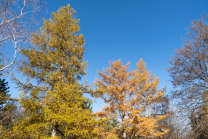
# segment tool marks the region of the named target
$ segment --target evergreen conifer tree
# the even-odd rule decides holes
[[[9,96],[11,95],[7,93],[9,92],[8,82],[5,81],[5,79],[0,78],[0,109],[1,111],[6,103],[7,98],[11,97]]]
[[[15,101],[16,102],[17,100],[16,99],[12,99],[10,96],[9,91],[8,82],[5,81],[7,80],[3,78],[2,79],[0,75],[0,138],[2,137],[1,135],[2,131],[1,133],[2,129],[5,133],[7,131],[11,128],[12,124],[12,121],[14,118],[15,113],[16,109]]]

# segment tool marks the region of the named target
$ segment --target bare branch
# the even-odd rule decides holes
[[[5,65],[4,67],[0,69],[0,71],[3,71],[15,63],[17,59],[17,56],[20,52],[18,47],[23,46],[29,39],[34,30],[32,29],[37,21],[35,17],[35,16],[43,5],[44,4],[42,0],[14,0],[10,1],[1,1],[0,6],[0,37],[0,43],[3,49],[4,48],[9,46],[9,45],[14,47],[15,48],[14,53],[14,57],[12,61],[8,64],[3,64]],[[13,44],[10,43],[13,42]]]

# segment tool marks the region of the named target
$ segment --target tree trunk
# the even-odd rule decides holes
[[[56,126],[53,125],[51,135],[51,137],[55,137],[57,132],[56,130]]]
[[[126,133],[124,129],[123,135],[123,139],[126,139]]]
[[[148,108],[149,114],[149,118],[151,118],[151,110],[149,102],[148,103]],[[151,132],[150,135],[151,133],[151,138],[153,139],[152,129],[151,128]]]

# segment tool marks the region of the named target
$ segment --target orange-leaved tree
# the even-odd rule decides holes
[[[121,60],[110,62],[110,68],[103,69],[104,72],[97,71],[101,77],[101,79],[96,79],[95,84],[99,90],[103,90],[104,93],[97,96],[104,99],[104,100],[108,105],[104,107],[102,112],[97,112],[97,115],[104,115],[110,118],[115,124],[115,120],[119,126],[113,127],[109,135],[117,135],[118,138],[122,138],[124,139],[129,138],[148,137],[152,138],[157,137],[164,135],[167,131],[161,123],[167,116],[167,114],[153,114],[153,107],[165,101],[164,96],[164,88],[161,90],[157,90],[159,82],[159,78],[155,77],[146,69],[145,64],[141,58],[137,65],[137,69],[134,71],[129,71],[129,63],[123,66]],[[164,130],[158,130],[162,128]]]

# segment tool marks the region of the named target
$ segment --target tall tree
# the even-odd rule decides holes
[[[77,34],[80,29],[78,23],[80,21],[74,18],[75,11],[68,6],[59,8],[57,12],[52,14],[52,19],[44,20],[43,26],[38,34],[34,34],[32,40],[34,47],[30,49],[26,48],[20,52],[26,57],[19,69],[23,75],[27,77],[26,83],[24,83],[14,77],[18,86],[22,91],[22,96],[20,101],[23,111],[23,116],[18,120],[8,136],[11,138],[44,138],[51,137],[74,138],[88,138],[96,136],[97,133],[96,126],[97,121],[89,109],[83,108],[86,103],[86,98],[82,94],[85,89],[86,89],[84,85],[79,83],[79,81],[83,75],[86,75],[85,68],[87,63],[83,61],[83,54],[85,50],[83,47],[84,43],[84,38],[82,34]]]
[[[205,16],[202,16],[202,19],[198,21],[194,20],[191,22],[191,26],[187,34],[190,39],[186,40],[185,41],[184,39],[185,43],[182,48],[176,49],[175,54],[170,62],[171,66],[168,70],[172,79],[171,82],[172,82],[174,87],[181,90],[176,90],[174,95],[179,97],[180,98],[191,98],[185,103],[192,102],[197,105],[197,102],[201,101],[201,97],[204,91],[208,89],[207,83],[208,83],[207,77],[208,77],[207,69],[208,57],[208,24],[207,22],[208,16],[206,13]]]
[[[164,120],[167,116],[167,114],[153,115],[152,112],[153,104],[158,104],[163,101],[164,90],[156,90],[159,83],[159,79],[151,74],[146,68],[145,64],[141,58],[138,62],[137,70],[133,71],[133,70],[129,72],[129,63],[126,65],[122,65],[121,60],[116,61],[114,62],[110,62],[110,68],[104,69],[104,72],[98,72],[102,79],[96,79],[95,83],[98,87],[98,89],[102,90],[106,93],[98,96],[104,99],[108,106],[104,107],[103,112],[97,112],[98,115],[105,115],[111,118],[111,120],[115,120],[120,126],[120,128],[114,128],[113,133],[118,135],[118,137],[124,139],[128,138],[132,138],[148,137],[152,138],[161,136],[167,132],[165,128],[163,132],[158,132],[158,128],[164,125],[159,125],[159,121]]]
[[[208,16],[206,13],[205,16],[202,16],[201,20],[193,20],[189,29],[187,33],[188,39],[184,39],[185,43],[182,48],[176,49],[174,53],[176,53],[175,54],[170,62],[171,66],[168,70],[169,74],[170,72],[171,81],[175,89],[172,93],[173,97],[177,98],[177,100],[179,103],[180,108],[182,108],[182,114],[186,113],[186,120],[188,120],[191,116],[193,120],[193,110],[195,111],[194,113],[199,111],[203,105],[203,93],[207,91],[208,87],[208,79],[207,81],[208,73],[207,67],[208,65]],[[188,130],[188,125],[187,128]]]

